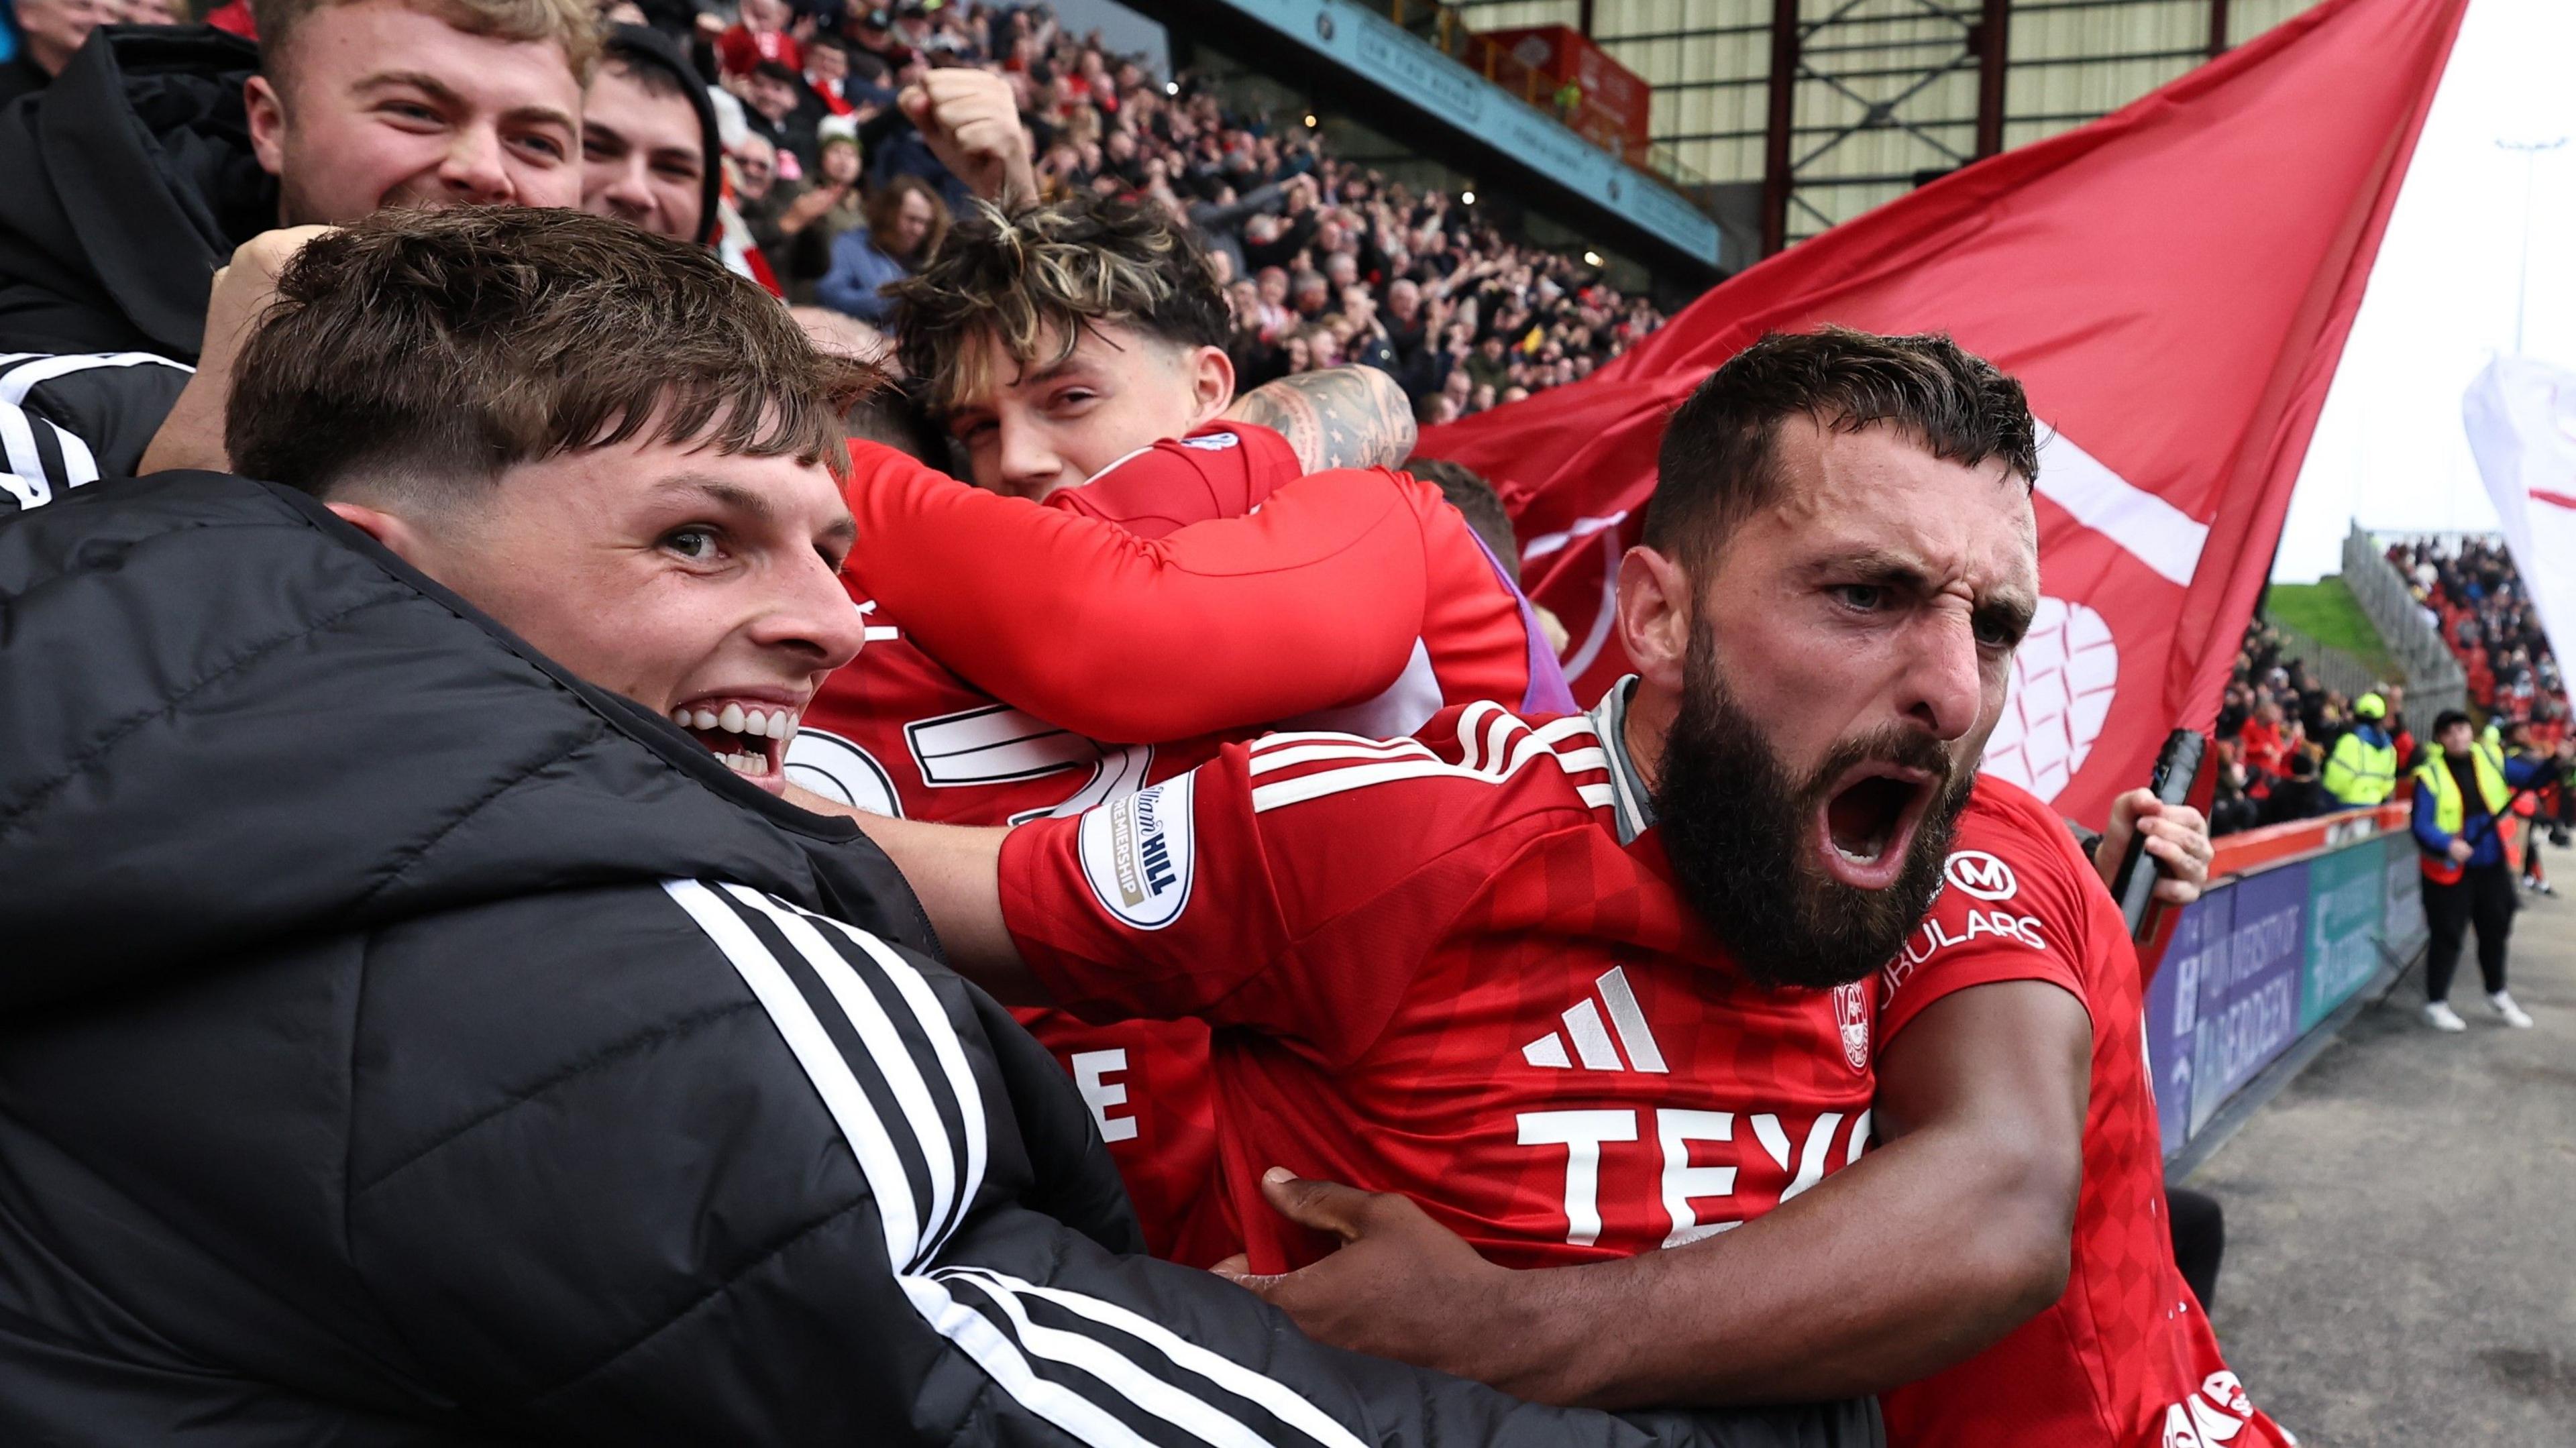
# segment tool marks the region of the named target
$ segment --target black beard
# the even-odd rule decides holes
[[[1705,632],[1694,638],[1685,662],[1684,697],[1665,744],[1653,805],[1679,890],[1751,978],[1767,987],[1827,988],[1860,980],[1888,963],[1927,913],[1940,889],[1955,821],[1973,786],[1975,771],[1956,771],[1946,750],[1928,735],[1899,726],[1839,743],[1808,778],[1798,782],[1770,747],[1760,719],[1740,706],[1724,682]],[[1858,889],[1834,879],[1814,860],[1811,836],[1830,788],[1852,766],[1876,759],[1930,774],[1935,797],[1918,824],[1896,883],[1884,890]]]

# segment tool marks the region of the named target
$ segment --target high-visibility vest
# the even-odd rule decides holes
[[[2384,802],[2394,791],[2397,756],[2393,744],[2373,747],[2365,740],[2359,727],[2346,731],[2335,744],[2320,780],[2325,791],[2347,806],[2373,806]]]
[[[2444,755],[2437,754],[2413,772],[2418,791],[2431,791],[2435,800],[2437,829],[2457,838],[2466,824],[2465,801]],[[2512,795],[2499,763],[2483,747],[2471,749],[2472,770],[2489,815],[2500,817]],[[2455,883],[2463,877],[2464,866],[2441,854],[2419,852],[2422,870],[2427,879],[2442,884]]]

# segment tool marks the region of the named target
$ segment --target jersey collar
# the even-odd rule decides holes
[[[1608,762],[1608,770],[1613,788],[1613,805],[1618,837],[1622,846],[1628,845],[1655,823],[1651,797],[1627,748],[1625,726],[1628,704],[1638,679],[1632,674],[1619,679],[1588,714]]]

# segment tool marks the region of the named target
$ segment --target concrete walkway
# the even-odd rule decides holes
[[[2412,970],[2386,1002],[2365,1009],[2328,1049],[2194,1174],[2188,1185],[2217,1196],[2226,1208],[2229,1241],[2214,1320],[2228,1358],[2254,1397],[2310,1448],[2480,1444],[2480,1448],[2576,1448],[2576,899],[2528,897],[2515,925],[2510,987],[2538,1024],[2528,1032],[2504,1028],[2486,1005],[2470,951],[2452,995],[2469,1031],[2441,1035],[2422,1025],[2423,973]],[[2576,855],[2552,850],[2545,859],[2576,898]]]

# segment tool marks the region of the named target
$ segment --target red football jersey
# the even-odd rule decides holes
[[[1931,1378],[1882,1395],[1889,1441],[1904,1448],[1959,1448],[2016,1442],[2132,1448],[2271,1448],[2291,1441],[2249,1401],[2222,1359],[2208,1322],[2176,1268],[2165,1211],[2158,1118],[2144,1061],[2141,969],[2121,914],[2063,823],[2028,791],[1983,775],[1958,826],[1941,899],[1882,977],[1881,1050],[1930,1003],[1960,989],[2007,980],[2047,980],[2084,1000],[2092,1019],[2091,1083],[2069,1282],[2059,1301],[1986,1351]]]
[[[1489,702],[1443,713],[1417,741],[1292,732],[1226,747],[1210,765],[1074,820],[1043,820],[1006,838],[999,866],[1004,917],[1030,966],[1068,1008],[1089,1018],[1196,1016],[1213,1026],[1222,1191],[1255,1271],[1279,1271],[1314,1260],[1330,1247],[1277,1217],[1256,1193],[1269,1166],[1412,1197],[1494,1260],[1523,1268],[1619,1257],[1702,1237],[1756,1216],[1857,1157],[1867,1139],[1874,980],[1830,991],[1768,991],[1745,978],[1679,896],[1619,740],[1625,693],[1617,690],[1596,712],[1533,723]]]
[[[1389,472],[1337,474],[1306,483],[1336,489],[1300,515],[1284,499],[1259,529],[1176,559],[1139,560],[1136,545],[1212,519],[1246,517],[1299,477],[1295,451],[1270,429],[1227,422],[1135,453],[1037,509],[968,489],[887,448],[852,444],[851,502],[862,526],[848,575],[852,594],[871,615],[870,641],[856,662],[833,675],[808,711],[786,761],[794,782],[869,811],[987,826],[1086,809],[1208,760],[1223,737],[1248,737],[1264,719],[1316,711],[1333,725],[1403,733],[1453,699],[1546,697],[1564,686],[1520,600],[1465,524],[1426,483]],[[1097,1028],[1044,1011],[1021,1017],[1072,1072],[1124,1173],[1154,1251],[1186,1260],[1213,1260],[1187,1232],[1211,1176],[1214,1132],[1201,1024],[1135,1021]],[[1283,659],[1275,651],[1215,646],[1223,625],[1256,639],[1286,608],[1308,609],[1332,599],[1340,647]],[[1054,721],[1094,719],[1135,743],[1109,743]],[[937,640],[927,648],[903,620],[918,616]],[[969,678],[1015,696],[1027,709],[995,697]],[[1236,660],[1225,678],[1208,649]],[[885,591],[917,608],[885,608]]]

